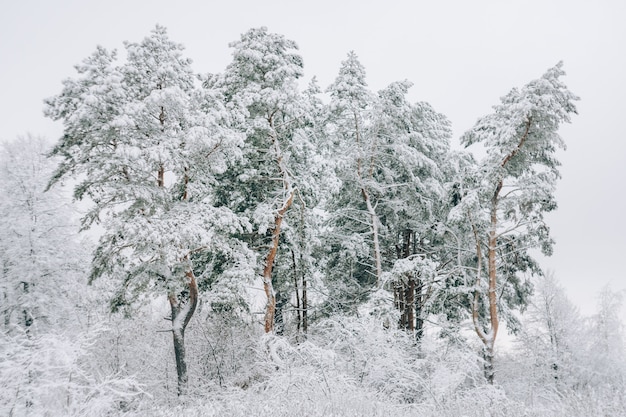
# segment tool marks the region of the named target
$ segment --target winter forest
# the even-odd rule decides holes
[[[45,99],[45,116],[63,125],[62,138],[44,138],[28,135],[3,144],[0,155],[0,308],[2,336],[0,344],[0,415],[17,416],[609,416],[626,415],[626,347],[620,315],[623,294],[606,287],[597,297],[596,314],[585,316],[569,301],[556,273],[542,269],[538,256],[550,255],[554,244],[544,215],[557,209],[555,192],[560,176],[558,154],[567,145],[558,128],[575,120],[577,96],[566,87],[562,62],[525,84],[512,89],[460,139],[463,149],[455,149],[449,120],[426,102],[408,102],[409,80],[394,81],[378,92],[368,89],[366,70],[355,53],[349,51],[329,86],[308,77],[296,43],[263,27],[251,29],[229,45],[233,59],[220,74],[196,74],[183,46],[170,38],[165,27],[158,26],[141,41],[124,43],[123,52],[97,47],[62,81],[57,95]]]

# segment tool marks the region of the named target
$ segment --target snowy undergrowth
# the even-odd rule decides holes
[[[115,415],[133,404],[137,405],[142,397],[151,397],[133,377],[105,371],[94,366],[94,347],[99,337],[108,330],[101,328],[95,328],[77,337],[64,333],[49,333],[41,335],[16,334],[6,337],[8,343],[0,345],[0,415],[18,416],[96,416]]]
[[[480,363],[476,355],[468,350],[449,348],[442,340],[426,339],[419,350],[411,337],[402,332],[383,328],[374,318],[335,318],[319,324],[305,342],[295,343],[286,338],[269,335],[261,337],[247,368],[236,382],[238,387],[232,386],[219,389],[214,385],[205,392],[177,401],[144,403],[132,415],[179,416],[342,416],[478,416],[487,415],[495,403],[498,409],[490,411],[493,416],[526,416],[523,404],[508,400],[502,389],[486,386],[482,381]]]
[[[545,384],[534,383],[532,397],[521,385],[532,385],[534,378],[519,371],[525,362],[507,356],[500,356],[497,386],[486,385],[482,372],[480,357],[473,348],[431,335],[425,336],[418,347],[411,336],[403,332],[385,328],[374,318],[336,317],[317,323],[305,342],[272,335],[260,336],[254,329],[226,332],[232,324],[222,317],[222,323],[214,318],[207,324],[196,323],[189,341],[193,364],[190,394],[183,399],[176,398],[173,369],[150,369],[147,364],[152,359],[165,363],[170,355],[164,334],[155,332],[156,325],[140,331],[124,331],[133,321],[112,322],[120,328],[121,334],[105,328],[92,330],[80,338],[51,334],[32,341],[22,336],[2,349],[3,415],[96,416],[142,416],[323,417],[435,416],[439,417],[480,416],[522,417],[626,415],[626,401],[620,386],[556,391]],[[151,351],[139,360],[138,353],[128,347],[128,337]],[[165,376],[171,380],[166,385],[156,383]],[[28,396],[35,400],[30,403],[20,401]]]
[[[241,375],[223,388],[212,387],[180,401],[143,403],[129,415],[182,416],[282,417],[293,416],[321,417],[410,416],[457,417],[461,416],[526,417],[612,415],[623,415],[626,407],[619,390],[572,391],[550,396],[547,389],[537,395],[542,401],[530,402],[510,391],[516,387],[509,382],[515,379],[513,374],[505,372],[500,376],[504,383],[489,387],[484,381],[479,355],[465,344],[456,344],[431,336],[425,337],[419,349],[410,336],[402,332],[383,328],[374,318],[334,318],[319,323],[304,342],[298,343],[283,337],[263,335],[246,363],[242,357]],[[506,356],[500,361],[511,361]]]

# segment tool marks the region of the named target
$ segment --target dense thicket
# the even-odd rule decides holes
[[[580,415],[623,411],[626,370],[619,318],[620,293],[603,291],[597,316],[585,320],[573,307],[552,275],[545,275],[532,253],[538,249],[549,255],[553,244],[543,214],[556,208],[554,193],[559,173],[556,149],[564,146],[557,129],[575,113],[575,97],[562,82],[562,64],[509,94],[460,139],[467,148],[478,143],[486,156],[478,161],[470,151],[452,150],[450,122],[427,103],[408,101],[409,81],[396,81],[376,93],[368,88],[365,69],[354,52],[348,53],[331,85],[322,90],[314,79],[303,89],[304,64],[296,43],[264,28],[252,29],[232,44],[232,62],[219,74],[195,75],[181,45],[171,41],[160,25],[139,43],[125,43],[125,58],[101,47],[76,67],[77,75],[64,81],[60,94],[46,100],[46,115],[63,123],[64,133],[50,150],[41,139],[21,138],[6,146],[2,154],[2,282],[3,345],[1,410],[10,415],[168,415],[173,411],[196,415],[508,415]],[[495,343],[501,320],[519,336],[503,350]],[[80,225],[96,243],[77,241],[78,218],[71,210],[82,210]],[[74,186],[73,207],[64,190]]]

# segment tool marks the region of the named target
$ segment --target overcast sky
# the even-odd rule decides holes
[[[569,147],[561,156],[563,177],[558,186],[559,210],[547,218],[557,244],[554,256],[541,262],[556,273],[572,300],[587,314],[593,311],[596,291],[609,282],[615,290],[626,288],[626,275],[623,264],[626,260],[626,130],[623,125],[626,120],[626,1],[622,0],[426,1],[319,0],[306,2],[293,0],[204,1],[116,0],[93,2],[81,0],[4,1],[0,18],[0,140],[10,140],[27,132],[57,139],[62,131],[61,124],[42,118],[43,99],[59,93],[63,78],[76,76],[73,67],[100,45],[110,49],[123,49],[122,41],[141,41],[157,23],[167,26],[171,39],[184,44],[197,72],[220,72],[230,60],[229,43],[251,27],[264,26],[297,42],[304,60],[306,78],[317,76],[322,88],[331,83],[348,51],[354,50],[366,68],[370,87],[376,91],[392,81],[408,79],[414,83],[410,99],[429,102],[452,121],[456,140],[510,90],[542,75],[546,69],[563,59],[567,75],[563,81],[582,99],[578,104],[579,115],[560,131]]]

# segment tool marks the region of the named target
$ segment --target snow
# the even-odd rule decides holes
[[[477,163],[470,154],[450,153],[450,122],[425,103],[408,103],[409,82],[397,82],[375,94],[367,89],[365,69],[353,52],[342,64],[326,105],[297,89],[303,65],[295,43],[264,28],[252,29],[234,43],[233,63],[203,91],[179,45],[171,41],[161,25],[140,43],[127,43],[128,58],[118,65],[113,54],[99,48],[79,66],[77,78],[66,81],[60,94],[47,101],[47,116],[64,122],[65,132],[55,153],[65,164],[59,175],[81,174],[77,192],[94,200],[86,224],[102,217],[103,231],[92,257],[83,249],[68,224],[67,196],[55,189],[43,193],[57,160],[41,158],[48,150],[29,137],[2,151],[0,269],[4,343],[0,343],[0,412],[5,414],[62,415],[192,415],[425,416],[620,415],[626,410],[624,335],[619,318],[622,296],[606,288],[595,316],[580,317],[553,282],[540,285],[534,302],[525,276],[533,267],[528,248],[552,244],[542,214],[555,208],[552,199],[558,174],[554,151],[563,144],[556,130],[575,110],[575,98],[560,81],[560,64],[539,79],[511,92],[463,138],[465,143],[485,146],[487,156]],[[467,332],[472,297],[486,294],[484,281],[476,280],[476,250],[490,231],[498,233],[498,276],[499,311],[521,334],[502,350],[494,328],[480,328],[490,320],[482,303],[476,321],[482,340]],[[292,299],[307,279],[308,334],[304,334],[293,305],[282,305],[283,334],[262,334],[263,280]],[[426,332],[419,337],[399,328],[398,287],[408,276],[419,277]],[[178,399],[171,338],[172,331],[180,339],[185,335],[190,382],[187,396]],[[262,278],[270,228],[275,225],[277,212],[287,206],[273,275]],[[195,316],[185,329],[187,273],[193,267],[202,291]],[[496,385],[484,381],[484,348],[495,352]],[[163,298],[168,293],[180,301],[180,313],[172,322]],[[407,231],[413,238],[411,254],[398,260]],[[491,222],[493,211],[501,223]]]

